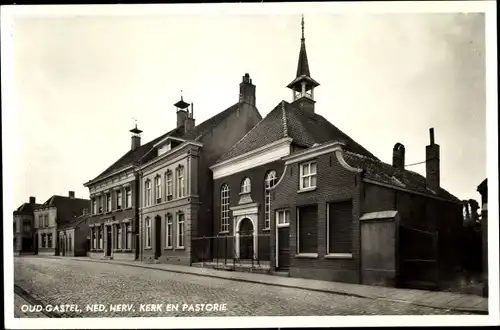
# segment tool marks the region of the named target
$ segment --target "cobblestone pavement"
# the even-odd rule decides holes
[[[441,309],[414,306],[409,304],[361,298],[289,288],[247,283],[222,279],[176,273],[121,265],[57,259],[48,259],[33,257],[15,258],[15,283],[33,297],[47,306],[78,305],[78,311],[65,311],[60,313],[60,317],[76,317],[193,316],[290,316],[351,315],[423,315],[464,314]],[[202,307],[194,304],[226,304],[225,311],[221,305],[218,311],[195,310]],[[141,310],[141,304],[161,304],[161,311]],[[110,305],[132,304],[129,311],[112,311]],[[102,305],[103,311],[87,309],[87,305]],[[169,311],[167,303],[174,309]],[[67,310],[72,307],[64,306]]]

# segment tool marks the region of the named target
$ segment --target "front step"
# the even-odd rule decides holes
[[[272,275],[282,277],[290,277],[289,274],[289,272],[283,271],[276,271],[272,273]]]

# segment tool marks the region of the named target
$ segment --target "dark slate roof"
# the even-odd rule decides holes
[[[74,218],[74,220],[64,223],[58,227],[59,230],[63,230],[68,229],[75,228],[79,225],[87,220],[91,215],[89,214],[84,214]]]
[[[55,196],[50,197],[47,201],[37,208],[50,207],[57,207],[57,218],[60,224],[66,223],[71,221],[77,217],[81,215],[84,209],[90,210],[90,200],[77,198],[72,198],[65,196],[53,195]]]
[[[219,159],[217,163],[222,162],[241,155],[286,137],[292,138],[294,143],[306,147],[310,147],[315,144],[319,144],[331,141],[342,141],[346,144],[345,149],[377,159],[375,156],[319,114],[302,111],[286,101],[282,101],[263,119],[258,123],[238,142],[225,154]]]
[[[296,77],[299,77],[303,75],[308,76],[310,76],[310,72],[309,68],[307,55],[305,43],[305,38],[301,39],[301,45],[298,62],[297,73]]]
[[[174,129],[158,137],[134,150],[130,150],[124,155],[94,179],[90,181],[94,181],[100,179],[118,170],[136,163],[140,164],[142,159],[148,154],[156,143],[169,136],[176,137],[188,140],[200,140],[203,136],[221,123],[232,113],[239,109],[239,102],[230,107],[196,126],[188,132],[184,133],[184,128],[182,127]]]
[[[487,190],[487,179],[485,179],[478,185],[477,190],[478,191],[481,193]]]
[[[34,209],[40,205],[41,204],[33,203],[23,203],[21,206],[16,209],[13,213],[14,215],[27,214],[33,214]]]
[[[415,172],[408,170],[400,170],[390,165],[379,160],[364,156],[347,150],[344,154],[344,158],[349,165],[357,168],[361,168],[365,170],[364,176],[369,179],[394,186],[398,186],[405,189],[423,194],[448,200],[454,202],[461,203],[461,200],[444,189],[440,187],[439,191],[435,192],[427,188],[425,177]]]

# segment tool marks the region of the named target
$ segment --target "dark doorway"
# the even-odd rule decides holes
[[[239,233],[240,247],[239,245],[240,251],[240,259],[253,259],[254,255],[253,236],[253,225],[250,219],[246,218],[241,221]]]
[[[112,236],[111,227],[107,227],[106,242],[106,256],[111,256],[112,244]]]
[[[277,241],[278,249],[278,264],[277,268],[280,270],[289,270],[289,251],[290,253],[289,244],[289,227],[282,227],[277,229],[278,233],[278,243]]]
[[[155,219],[154,231],[155,243],[154,242],[155,250],[155,259],[158,259],[161,255],[161,218],[160,216],[156,216]]]
[[[64,256],[65,254],[66,249],[65,246],[64,236],[61,236],[60,241],[60,247],[61,255]]]

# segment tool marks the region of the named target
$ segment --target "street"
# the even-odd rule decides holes
[[[35,257],[14,258],[14,282],[32,297],[62,317],[116,317],[220,316],[285,316],[358,315],[420,315],[459,314],[446,310],[415,306],[409,304],[362,298],[297,289],[250,283],[170,272],[115,264]]]

